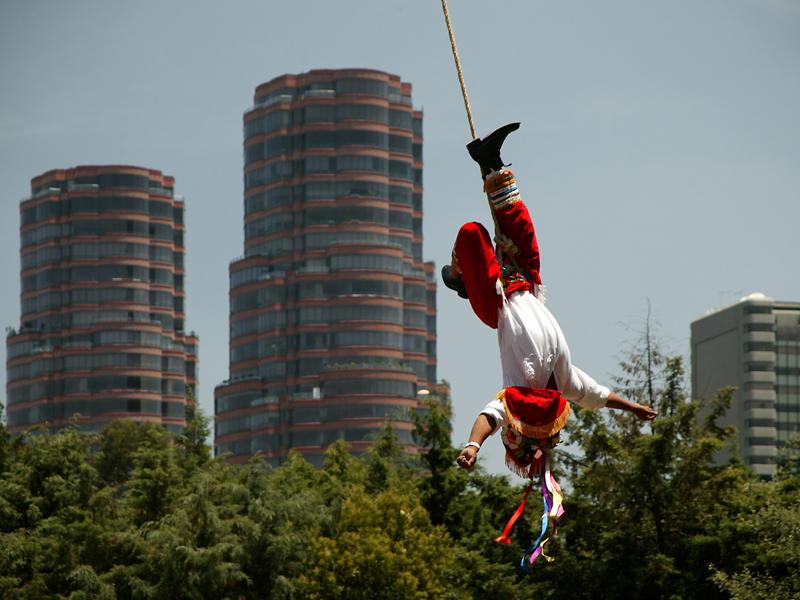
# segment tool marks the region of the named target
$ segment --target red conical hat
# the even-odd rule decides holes
[[[564,397],[556,390],[515,386],[504,388],[496,397],[503,402],[510,427],[526,437],[540,439],[552,437],[563,428],[571,412],[569,405]]]

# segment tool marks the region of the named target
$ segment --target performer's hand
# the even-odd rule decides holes
[[[658,412],[651,407],[643,405],[637,403],[631,408],[631,412],[641,420],[646,421],[652,421],[658,416]]]
[[[460,453],[456,461],[459,467],[469,470],[473,468],[477,459],[478,449],[473,446],[466,446]]]

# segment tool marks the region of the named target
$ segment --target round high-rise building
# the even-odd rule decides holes
[[[254,106],[244,114],[245,255],[230,265],[230,379],[216,388],[216,453],[231,453],[234,462],[259,452],[276,464],[294,447],[315,463],[320,463],[325,448],[336,439],[346,439],[355,451],[363,450],[388,419],[402,442],[412,448],[412,412],[419,408],[419,393],[436,385],[436,323],[434,266],[422,260],[422,114],[411,107],[411,85],[388,73],[361,69],[343,69],[282,76],[256,87]]]
[[[119,417],[159,423],[176,432],[185,425],[186,404],[196,385],[196,336],[184,332],[184,201],[173,194],[174,180],[158,171],[135,166],[82,166],[49,171],[31,180],[31,196],[21,202],[21,314],[19,330],[12,330],[7,337],[7,419],[13,433],[44,422],[53,430],[72,421],[85,429],[96,429]]]

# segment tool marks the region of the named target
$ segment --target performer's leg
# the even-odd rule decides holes
[[[479,165],[485,180],[484,187],[494,210],[500,231],[496,241],[507,256],[511,257],[531,282],[537,284],[541,284],[539,249],[533,224],[527,209],[522,202],[513,173],[505,165],[499,154],[504,141],[509,134],[519,128],[520,123],[511,123],[496,130],[482,139],[473,140],[467,146],[470,155]]]
[[[495,213],[502,238],[495,240],[508,256],[512,256],[518,267],[536,284],[541,284],[540,269],[540,253],[534,225],[526,206],[522,201],[513,172],[509,169],[504,168],[497,172],[493,171],[486,176],[484,186]]]
[[[480,223],[472,222],[462,226],[458,233],[454,247],[454,253],[473,311],[484,323],[493,328],[497,328],[498,309],[502,300],[497,293],[496,285],[500,275],[500,269],[497,263],[489,234]]]

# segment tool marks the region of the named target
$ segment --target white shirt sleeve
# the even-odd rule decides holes
[[[505,409],[502,401],[498,399],[494,399],[487,404],[480,414],[485,414],[493,418],[496,424],[494,429],[491,434],[493,435],[496,431],[506,425],[507,421]]]
[[[562,354],[556,364],[554,372],[557,386],[566,399],[588,409],[593,410],[605,407],[610,391],[608,387],[599,384],[590,376],[575,366],[571,364],[568,352],[566,356]]]

